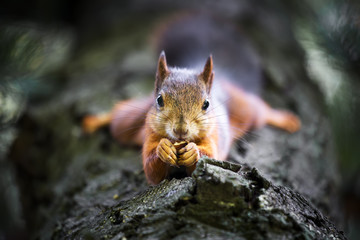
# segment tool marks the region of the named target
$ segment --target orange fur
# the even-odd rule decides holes
[[[92,132],[107,123],[111,123],[111,132],[118,141],[124,144],[132,144],[143,146],[142,154],[144,171],[149,184],[157,184],[164,179],[169,177],[170,169],[174,167],[185,166],[187,174],[191,174],[195,170],[197,160],[203,155],[225,161],[229,152],[229,146],[234,140],[240,138],[251,129],[263,127],[266,123],[293,133],[300,128],[300,120],[294,115],[285,111],[274,110],[258,97],[245,92],[241,89],[228,82],[224,81],[219,84],[212,84],[214,75],[212,71],[212,57],[209,58],[202,73],[196,74],[187,70],[172,69],[167,67],[164,52],[159,57],[158,69],[155,86],[155,98],[152,96],[146,99],[121,101],[114,108],[111,114],[85,117],[83,124],[85,131]],[[203,108],[204,103],[219,86],[222,90],[222,94],[229,97],[229,101],[219,104],[208,110]],[[188,144],[180,150],[176,150],[173,144],[185,140]],[[227,115],[221,118],[226,120],[220,123],[220,115]]]

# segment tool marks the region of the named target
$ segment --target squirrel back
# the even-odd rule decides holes
[[[240,28],[228,20],[205,13],[189,12],[176,15],[168,20],[158,28],[155,39],[155,43],[157,52],[165,51],[168,63],[172,66],[201,70],[205,59],[211,54],[216,62],[214,68],[217,78],[224,78],[234,83],[249,92],[259,94],[262,88],[263,79],[262,74],[262,69],[259,58],[253,47],[242,33]]]

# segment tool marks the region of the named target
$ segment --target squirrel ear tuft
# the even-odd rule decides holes
[[[213,80],[214,75],[213,70],[213,64],[212,55],[210,55],[207,60],[204,67],[203,71],[200,75],[201,77],[204,81],[206,85],[208,93],[210,92]]]
[[[166,52],[162,51],[159,57],[157,68],[156,76],[155,87],[156,93],[159,91],[162,84],[165,78],[169,75],[169,71],[167,65],[165,53]]]

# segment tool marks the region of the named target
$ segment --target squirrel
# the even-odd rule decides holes
[[[224,80],[219,84],[214,84],[213,60],[211,55],[207,60],[201,73],[192,70],[168,67],[164,51],[159,57],[156,75],[154,95],[141,100],[127,100],[119,102],[110,113],[84,117],[83,126],[86,132],[93,132],[98,128],[104,125],[110,124],[112,135],[121,143],[138,145],[143,147],[142,154],[144,171],[149,184],[157,184],[168,176],[172,167],[185,166],[187,174],[191,174],[201,156],[206,156],[220,160],[225,160],[229,152],[231,144],[234,140],[240,138],[249,130],[259,128],[267,124],[280,128],[292,133],[300,129],[300,120],[290,112],[273,109],[255,95],[247,93],[231,83]],[[175,144],[185,142],[185,146],[176,149]],[[135,129],[135,131],[126,131],[129,129]]]
[[[220,160],[226,160],[229,153],[231,144],[237,139],[241,138],[250,130],[260,128],[267,124],[287,131],[292,133],[300,129],[301,124],[298,117],[287,111],[273,109],[256,95],[245,91],[232,82],[225,79],[215,79],[212,54],[210,55],[201,71],[192,70],[187,68],[169,67],[166,59],[165,52],[162,51],[158,60],[156,73],[154,94],[144,99],[133,99],[122,101],[116,104],[111,112],[104,114],[86,116],[83,120],[83,129],[90,134],[100,127],[109,124],[112,135],[121,143],[142,146],[142,157],[143,167],[148,183],[154,185],[160,183],[164,178],[169,178],[173,170],[180,167],[185,170],[186,175],[190,175],[194,170],[198,161],[203,155]]]

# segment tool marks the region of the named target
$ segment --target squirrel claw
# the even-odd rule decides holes
[[[272,110],[268,113],[268,117],[267,122],[268,124],[273,126],[284,130],[290,133],[293,133],[297,131],[301,128],[301,122],[299,118],[293,114],[289,112],[280,110]]]
[[[82,122],[82,127],[84,132],[88,134],[94,133],[97,129],[110,123],[111,119],[111,113],[105,113],[103,114],[95,115],[91,115],[85,116]]]
[[[96,116],[87,116],[83,119],[82,123],[82,127],[84,132],[90,134],[94,132],[95,132],[98,127],[98,120]]]
[[[164,138],[162,139],[161,139],[157,147],[156,152],[156,153],[160,159],[162,161],[173,166],[177,166],[177,162],[176,164],[177,159],[176,154],[176,150],[172,143],[169,140],[165,138]]]
[[[290,113],[287,116],[287,123],[285,129],[287,131],[291,133],[293,133],[297,131],[301,128],[301,123],[298,117]]]

